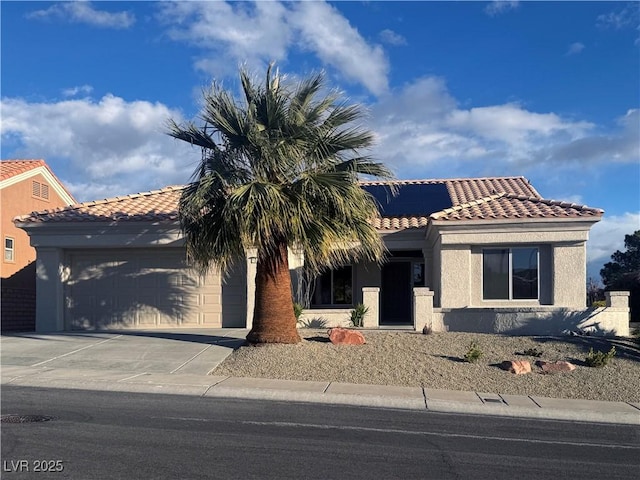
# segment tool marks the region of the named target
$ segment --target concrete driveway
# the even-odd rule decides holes
[[[151,374],[174,375],[178,376],[207,375],[235,349],[244,344],[247,329],[191,329],[184,330],[56,333],[50,334],[22,334],[2,335],[0,342],[2,383],[10,382],[12,378],[36,375],[41,378],[58,378],[65,377],[112,380]]]

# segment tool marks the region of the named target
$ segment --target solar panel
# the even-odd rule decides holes
[[[397,185],[397,195],[393,196],[389,187],[385,185],[367,185],[362,187],[375,198],[379,205],[379,209],[382,216],[396,217],[397,216],[426,216],[444,209],[452,207],[452,203],[445,184],[406,184],[408,185]]]

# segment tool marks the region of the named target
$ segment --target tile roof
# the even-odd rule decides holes
[[[397,185],[444,184],[451,199],[451,207],[428,215],[381,217],[372,220],[374,227],[381,230],[394,230],[425,227],[432,221],[486,220],[499,219],[511,220],[528,219],[598,218],[604,214],[601,210],[571,203],[544,199],[524,177],[489,177],[485,178],[418,180],[401,180],[389,182],[361,182],[362,186],[392,184]],[[172,223],[178,220],[177,207],[183,186],[170,186],[163,189],[79,204],[49,211],[37,212],[17,217],[16,221],[28,223],[59,222],[110,222],[147,221]]]
[[[553,218],[599,217],[603,214],[602,210],[589,207],[569,202],[541,199],[543,198],[512,194],[503,192],[476,200],[457,205],[432,215],[432,220],[477,220],[504,219]]]
[[[582,217],[599,218],[604,214],[602,210],[565,202],[544,199],[525,177],[511,177],[462,178],[421,180],[404,180],[389,182],[360,182],[364,185],[375,185],[388,183],[400,186],[422,184],[444,184],[447,188],[452,206],[430,215],[401,216],[393,217],[385,216],[373,219],[373,225],[379,230],[393,230],[426,227],[430,221],[481,220],[504,219],[502,220],[568,218],[578,218]]]
[[[8,180],[11,183],[10,179],[22,174],[41,167],[45,169],[48,173],[54,179],[57,184],[55,188],[59,189],[58,194],[64,193],[69,198],[65,199],[70,203],[76,201],[71,193],[67,189],[63,183],[56,176],[43,159],[8,159],[6,160],[0,160],[0,182],[4,182]]]
[[[0,161],[0,181],[5,180],[12,177],[36,168],[39,167],[43,167],[48,168],[44,160],[38,159],[31,160],[4,160]]]
[[[174,222],[178,220],[178,202],[184,186],[170,186],[157,190],[77,204],[71,206],[37,212],[17,217],[14,221],[30,223],[73,222],[111,222],[115,221],[122,222],[137,221]]]

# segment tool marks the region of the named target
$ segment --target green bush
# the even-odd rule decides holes
[[[369,310],[370,309],[363,304],[358,304],[351,310],[350,315],[350,321],[352,326],[357,327],[363,327],[364,323],[364,319]]]
[[[300,317],[302,314],[304,310],[304,306],[299,303],[295,303],[293,304],[295,319],[296,317],[296,321],[299,321]]]
[[[606,307],[606,301],[604,300],[596,300],[592,302],[591,307],[594,308],[601,308]]]
[[[615,346],[612,346],[610,350],[606,353],[602,351],[595,351],[591,347],[588,354],[585,359],[585,363],[587,366],[600,368],[605,366],[615,356],[616,352]]]
[[[483,354],[482,350],[478,346],[476,342],[472,342],[469,344],[468,351],[465,353],[464,358],[468,363],[475,363]]]

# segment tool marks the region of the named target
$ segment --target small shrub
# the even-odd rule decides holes
[[[469,344],[468,351],[465,353],[464,358],[468,363],[475,363],[483,354],[482,350],[478,346],[476,342],[472,342]]]
[[[606,353],[602,351],[595,351],[591,347],[588,354],[585,359],[585,363],[587,366],[600,368],[606,366],[611,359],[615,356],[616,352],[615,346],[612,346],[610,350]]]
[[[592,302],[591,307],[594,308],[601,308],[606,307],[606,301],[604,300],[596,300]]]
[[[358,304],[351,310],[350,315],[350,322],[353,327],[363,327],[364,323],[364,319],[369,310],[369,308],[363,304]]]
[[[544,352],[534,347],[535,348],[530,348],[525,350],[523,353],[523,354],[527,356],[540,357],[542,356]]]
[[[304,308],[302,304],[298,303],[294,303],[293,305],[295,318],[296,318],[296,321],[300,322],[300,317],[302,314],[304,310]]]

